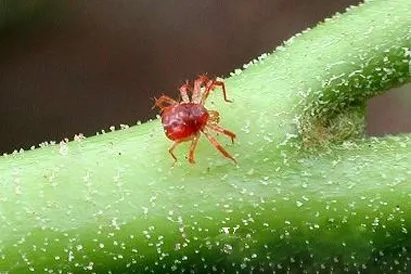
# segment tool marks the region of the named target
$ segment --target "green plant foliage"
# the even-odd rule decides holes
[[[158,120],[84,139],[78,136],[74,140],[1,157],[0,162],[0,271],[15,273],[36,272],[89,272],[93,273],[152,272],[160,273],[183,272],[289,272],[294,273],[322,271],[347,272],[408,272],[411,255],[411,170],[411,137],[408,133],[401,136],[380,138],[363,138],[364,108],[367,99],[410,80],[411,52],[411,7],[408,0],[370,1],[325,21],[314,29],[295,36],[271,54],[262,56],[246,65],[243,71],[237,70],[225,81],[232,104],[225,103],[217,90],[210,97],[208,108],[220,110],[221,125],[238,133],[238,141],[232,146],[222,137],[218,137],[239,162],[237,167],[221,156],[204,139],[200,140],[196,156],[197,165],[190,165],[184,158],[188,145],[181,145],[177,150],[180,164],[172,168],[172,160],[167,152],[168,144]]]

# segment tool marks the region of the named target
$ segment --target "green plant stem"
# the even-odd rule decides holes
[[[237,157],[239,165],[235,166],[216,152],[202,139],[196,152],[197,165],[189,165],[184,158],[188,145],[178,147],[179,165],[171,169],[172,161],[167,152],[168,143],[158,120],[134,127],[93,137],[2,157],[0,161],[0,232],[0,270],[15,273],[28,271],[115,272],[168,272],[193,270],[197,272],[270,271],[311,272],[325,268],[337,271],[407,271],[410,257],[411,205],[411,144],[410,135],[386,138],[356,139],[362,132],[365,99],[410,80],[411,49],[411,7],[408,0],[373,1],[327,21],[314,29],[290,40],[275,52],[225,81],[232,104],[223,103],[217,90],[210,98],[209,109],[219,109],[222,119],[221,125],[238,133],[238,142],[232,146],[221,138],[222,143]]]

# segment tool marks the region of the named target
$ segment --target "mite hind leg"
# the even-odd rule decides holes
[[[173,167],[177,162],[177,158],[174,153],[174,149],[182,142],[180,141],[174,141],[171,146],[170,146],[168,150],[169,152],[169,153],[173,159],[174,160]]]
[[[219,126],[220,125],[212,124],[207,124],[207,126],[206,127],[214,131],[225,135],[231,138],[232,143],[234,143],[234,139],[236,138],[236,134],[235,133],[224,128]]]
[[[195,162],[194,158],[194,154],[196,147],[197,146],[200,135],[201,134],[198,134],[193,137],[192,142],[190,146],[189,153],[188,161],[192,164],[196,163]]]
[[[237,162],[233,156],[228,152],[226,151],[222,145],[218,142],[216,138],[215,138],[206,131],[202,131],[203,133],[213,146],[221,153],[226,157],[230,159],[235,163],[237,164]]]

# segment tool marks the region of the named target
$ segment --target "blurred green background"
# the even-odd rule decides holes
[[[66,137],[71,138],[77,133],[84,133],[87,137],[112,125],[117,126],[122,123],[132,125],[139,120],[144,121],[155,116],[156,112],[150,109],[153,103],[152,98],[163,93],[173,96],[177,96],[177,87],[186,79],[191,79],[198,74],[207,72],[212,76],[228,76],[230,72],[259,55],[271,51],[284,40],[338,11],[343,12],[347,6],[359,3],[354,0],[271,0],[251,1],[247,0],[177,1],[142,0],[58,0],[30,0],[24,1],[0,0],[0,153],[7,152],[52,140],[59,141]],[[411,85],[370,100],[368,115],[368,131],[371,136],[411,131]]]

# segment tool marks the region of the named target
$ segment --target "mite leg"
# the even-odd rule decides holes
[[[209,78],[205,75],[200,75],[194,82],[194,88],[192,98],[192,102],[195,103],[200,103],[202,99],[201,94],[201,90],[202,86],[207,86],[207,83],[210,82]]]
[[[236,134],[235,133],[228,130],[219,126],[220,125],[211,124],[207,124],[207,126],[206,127],[217,132],[225,135],[231,138],[232,143],[234,143],[234,139],[236,138]]]
[[[188,81],[186,81],[186,83],[182,85],[179,89],[182,100],[185,103],[189,103],[190,101],[188,94],[188,92],[191,92],[191,88],[188,83]]]
[[[155,99],[155,103],[153,107],[151,108],[159,107],[160,109],[160,110],[164,108],[166,106],[163,104],[176,105],[178,104],[178,102],[171,98],[167,96],[163,95],[159,98],[153,98]]]
[[[236,163],[238,162],[223,148],[223,147],[216,139],[205,131],[202,131],[206,137],[217,150],[221,152],[224,156],[230,159]]]
[[[175,156],[173,152],[177,145],[181,143],[182,142],[176,141],[174,141],[170,147],[169,149],[169,153],[173,159],[174,161],[173,166],[175,165],[177,161],[177,157]]]
[[[211,80],[207,83],[206,88],[206,89],[202,97],[201,104],[204,104],[210,93],[212,91],[216,88],[214,87],[220,86],[222,89],[223,93],[224,101],[229,102],[233,102],[227,98],[227,92],[226,94],[225,84],[221,81]]]
[[[194,153],[200,136],[198,133],[197,135],[195,135],[190,146],[189,153],[188,161],[193,164],[195,163],[194,157]]]

